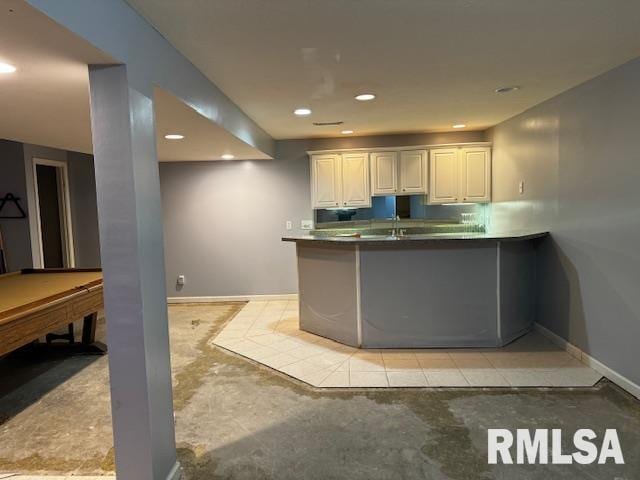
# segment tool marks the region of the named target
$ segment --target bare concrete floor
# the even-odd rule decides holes
[[[171,306],[170,312],[177,441],[186,479],[461,479],[640,479],[640,402],[605,380],[595,387],[579,389],[502,388],[484,389],[366,389],[326,390],[309,387],[272,370],[218,349],[210,342],[220,327],[240,309],[241,304]],[[114,473],[106,357],[45,358],[22,354],[0,359],[0,472],[43,473],[62,475],[106,475]],[[489,466],[486,460],[486,428],[498,428],[563,428],[567,450],[573,433],[577,428],[591,428],[601,435],[605,428],[618,429],[626,464],[586,465]]]

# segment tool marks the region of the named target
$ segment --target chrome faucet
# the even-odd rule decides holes
[[[398,230],[398,223],[400,219],[399,215],[397,215],[392,218],[393,222],[393,228],[392,226],[391,236],[394,237],[400,236],[404,235],[404,230]]]

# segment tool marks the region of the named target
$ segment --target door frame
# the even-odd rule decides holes
[[[75,253],[71,212],[70,194],[68,176],[68,167],[65,161],[45,159],[37,157],[33,157],[31,163],[33,190],[33,204],[36,221],[32,223],[31,233],[32,237],[32,247],[34,250],[32,253],[34,268],[44,268],[44,256],[43,251],[39,197],[37,174],[37,165],[43,165],[57,168],[58,189],[59,195],[59,205],[63,246],[63,261],[66,268],[75,268]]]

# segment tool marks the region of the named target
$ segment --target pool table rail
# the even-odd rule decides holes
[[[97,319],[97,312],[103,308],[103,286],[102,279],[97,279],[52,295],[44,296],[36,301],[27,303],[11,309],[0,312],[0,357],[14,350],[45,336],[51,332],[64,327],[77,320],[84,319],[82,344],[92,344],[95,339],[95,327]],[[27,270],[17,274],[45,273],[41,271]],[[55,272],[60,273],[61,269]]]

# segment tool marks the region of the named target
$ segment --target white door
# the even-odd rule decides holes
[[[350,207],[367,207],[371,206],[369,171],[369,158],[368,153],[344,153],[342,156],[342,205]]]
[[[341,159],[339,154],[322,154],[311,156],[311,179],[312,201],[313,208],[334,208],[340,206],[341,198]]]
[[[35,239],[35,250],[33,255],[33,263],[35,268],[75,268],[75,258],[70,203],[70,194],[66,162],[37,158],[32,158],[33,206],[35,213],[34,224],[30,226],[31,234]]]
[[[434,149],[430,151],[430,167],[429,178],[430,182],[429,193],[429,204],[453,203],[458,201],[458,197],[459,177],[458,178],[459,166],[458,158],[459,153],[459,149],[455,148],[448,148],[444,149]]]
[[[398,157],[397,152],[375,152],[371,154],[371,169],[372,195],[393,195],[397,193],[397,170]]]
[[[490,202],[491,198],[491,158],[490,149],[486,147],[471,147],[469,148],[462,148],[460,152],[461,156],[460,163],[461,161],[460,176],[461,182],[460,193],[462,202],[478,202],[476,203]]]
[[[426,193],[427,189],[426,162],[427,154],[427,150],[416,150],[414,151],[400,151],[400,157],[399,180],[399,188],[398,193],[402,195],[405,194]]]

